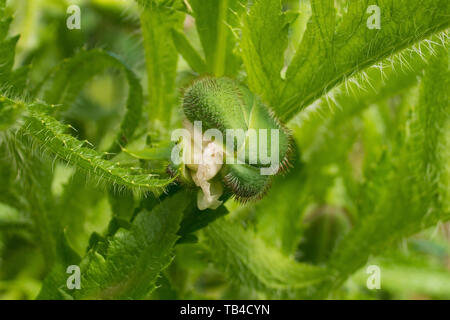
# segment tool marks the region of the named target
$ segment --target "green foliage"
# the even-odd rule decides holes
[[[252,289],[260,291],[269,298],[279,297],[286,298],[304,298],[309,296],[308,288],[327,279],[328,274],[325,269],[295,262],[284,256],[276,250],[268,246],[252,232],[244,229],[236,224],[221,220],[214,223],[205,228],[204,234],[214,260],[218,267],[228,273],[233,281],[237,281],[241,285],[248,286]]]
[[[28,68],[27,66],[13,70],[15,58],[15,49],[20,36],[8,37],[8,33],[12,19],[6,12],[5,3],[1,2],[0,5],[0,73],[1,77],[0,82],[0,87],[3,92],[7,92],[9,96],[14,96],[23,94],[25,90]],[[2,120],[4,118],[2,113]]]
[[[196,20],[196,27],[202,46],[207,66],[207,72],[219,77],[225,75],[232,76],[237,73],[239,65],[239,59],[233,52],[235,41],[232,29],[237,27],[238,21],[237,13],[243,11],[243,6],[240,0],[216,0],[208,1],[194,0],[189,2],[193,10],[192,14]]]
[[[80,141],[65,132],[71,126],[61,124],[47,113],[51,112],[52,107],[37,104],[29,106],[30,116],[25,127],[26,132],[41,143],[58,157],[65,161],[102,178],[107,180],[114,185],[127,187],[138,190],[148,190],[156,193],[160,192],[162,188],[170,183],[172,179],[161,179],[155,178],[153,174],[144,173],[142,170],[123,167],[116,163],[108,160],[104,160],[102,154],[86,146],[87,141]]]
[[[166,124],[170,124],[172,106],[176,100],[175,95],[175,88],[176,70],[178,55],[172,36],[173,29],[177,30],[181,28],[184,16],[184,14],[173,7],[167,5],[163,2],[159,3],[151,1],[151,5],[145,5],[141,14],[141,22],[142,34],[144,41],[146,60],[147,78],[149,99],[148,106],[150,120],[159,120]],[[178,1],[168,1],[177,4],[182,3]]]
[[[322,95],[347,78],[393,54],[438,31],[448,29],[450,21],[447,14],[450,10],[448,1],[434,1],[384,0],[376,2],[381,11],[381,19],[383,26],[379,29],[369,29],[365,23],[369,16],[366,11],[371,2],[363,0],[349,2],[346,12],[337,26],[333,1],[311,0],[313,14],[295,56],[286,73],[286,79],[281,98],[282,103],[274,107],[283,120],[289,119],[299,111]]]
[[[30,227],[30,222],[24,217],[21,214],[18,210],[5,204],[0,203],[0,229],[7,230],[8,230],[16,228],[21,228]]]
[[[248,14],[244,15],[243,22],[243,31],[241,43],[243,60],[246,68],[250,89],[254,92],[260,95],[276,110],[280,102],[278,98],[281,94],[280,90],[283,88],[283,82],[281,78],[281,72],[284,65],[284,55],[288,42],[288,25],[286,17],[281,11],[281,1],[262,0],[264,1],[256,1]],[[266,22],[271,20],[271,24]]]
[[[176,30],[172,28],[172,37],[177,50],[183,57],[187,62],[192,69],[199,74],[203,74],[206,73],[207,69],[205,61],[203,59],[192,46],[183,34]]]
[[[155,287],[155,282],[158,275],[171,261],[171,250],[178,237],[177,233],[184,208],[181,204],[186,200],[186,193],[179,193],[165,200],[151,211],[144,210],[138,214],[128,229],[119,229],[114,235],[107,239],[99,241],[86,255],[81,261],[82,286],[80,290],[75,291],[74,298],[81,299],[136,299],[145,298]],[[57,278],[47,282],[38,298],[47,299],[53,296],[56,288],[62,289],[65,285],[66,276],[62,274]],[[72,295],[66,288],[65,297]],[[69,263],[68,259],[63,259],[61,263]],[[72,263],[78,264],[77,260],[72,258]]]
[[[396,299],[426,298],[443,299],[449,298],[450,140],[448,31],[450,4],[445,0],[310,1],[268,0],[174,0],[94,1],[82,6],[82,30],[66,29],[66,1],[58,0],[0,2],[0,298],[5,299]],[[216,180],[228,186],[218,209],[198,210],[197,201],[198,188],[181,183],[167,172],[175,142],[169,140],[172,130],[179,128],[183,118],[203,121],[204,129],[282,128],[281,160],[292,167],[273,177],[258,174],[261,164],[225,166]],[[367,290],[367,263],[381,267],[381,290]],[[380,7],[380,28],[368,28],[369,5]],[[80,289],[71,290],[69,265],[81,268]]]
[[[273,116],[265,105],[245,87],[227,78],[210,78],[206,77],[197,81],[190,87],[186,89],[185,95],[183,101],[183,107],[186,118],[193,123],[196,121],[202,121],[202,125],[206,130],[216,128],[222,131],[222,135],[226,136],[226,129],[245,130],[257,130],[257,134],[260,134],[258,130],[263,129],[269,130],[276,129],[280,130],[280,135],[279,158],[281,162],[286,160],[289,149],[289,138],[287,132]],[[229,152],[237,152],[236,148]],[[258,157],[258,163],[260,166],[260,158]],[[270,150],[270,138],[268,142]],[[244,148],[249,146],[238,146]],[[246,155],[246,160],[250,156]]]
[[[85,287],[77,293],[77,298],[142,298],[149,294],[155,287],[155,281],[159,273],[171,262],[171,250],[177,238],[177,232],[184,208],[182,204],[185,200],[185,194],[181,193],[165,200],[150,212],[146,211],[139,213],[133,222],[130,230],[118,230],[108,244],[104,257],[96,252],[89,252],[86,261],[82,261],[82,265],[86,265],[82,280]],[[99,243],[99,247],[103,244]]]
[[[22,103],[17,103],[10,100],[3,96],[1,96],[0,99],[0,115],[1,119],[0,126],[0,130],[5,130],[14,125],[22,112],[24,108]]]
[[[397,156],[393,165],[396,171],[388,180],[390,192],[384,195],[373,209],[372,214],[358,224],[339,245],[330,261],[330,265],[341,273],[339,277],[344,277],[364,264],[369,255],[378,252],[393,242],[417,232],[421,229],[435,224],[439,221],[448,219],[449,215],[448,208],[443,207],[442,200],[445,196],[439,182],[443,173],[441,169],[447,165],[446,160],[440,158],[441,153],[439,149],[443,136],[442,123],[448,121],[448,83],[449,77],[447,53],[445,49],[439,48],[439,53],[433,58],[425,73],[417,107],[411,114],[411,126],[408,131],[402,152]],[[449,185],[446,180],[443,185]]]
[[[112,67],[122,69],[125,73],[129,88],[126,106],[126,112],[121,123],[119,132],[113,144],[107,151],[111,153],[116,153],[133,138],[133,134],[141,119],[143,99],[140,83],[133,71],[122,62],[118,57],[113,54],[99,50],[94,50],[90,51],[82,51],[70,59],[57,66],[45,83],[49,82],[48,87],[44,89],[43,98],[47,103],[57,105],[61,104],[63,106],[57,111],[64,111],[68,109],[83,88],[86,82],[95,75],[103,73],[108,68]]]

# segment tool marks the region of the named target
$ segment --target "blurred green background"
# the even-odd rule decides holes
[[[390,164],[404,132],[411,106],[417,105],[419,92],[418,71],[423,63],[419,58],[410,63],[420,66],[383,80],[375,76],[367,89],[359,91],[356,84],[348,84],[355,94],[347,94],[342,90],[317,102],[289,123],[301,153],[291,174],[276,179],[268,196],[260,202],[243,206],[231,200],[225,204],[230,211],[228,220],[237,222],[250,232],[255,232],[271,246],[301,262],[323,265],[341,238],[370,212],[369,207],[390,190],[385,186],[394,169]],[[77,1],[49,0],[13,0],[8,2],[9,10],[15,13],[10,35],[20,34],[15,63],[17,67],[31,63],[30,90],[37,90],[50,70],[62,60],[72,56],[81,49],[103,48],[120,56],[137,74],[146,89],[145,56],[140,29],[139,10],[134,1],[108,0]],[[343,299],[450,299],[450,223],[439,224],[391,246],[369,260],[367,265],[378,265],[381,270],[381,290],[369,290],[366,285],[368,275],[365,267],[353,274],[342,287],[334,291],[330,298]],[[16,221],[16,225],[2,224],[15,209],[5,204],[15,202],[17,208],[28,208],[21,196],[21,189],[3,181],[15,181],[7,157],[0,154],[0,299],[31,299],[36,298],[48,269],[42,250],[35,240],[26,216],[29,212],[19,212],[25,217]],[[69,241],[77,253],[84,254],[92,232],[104,233],[113,214],[107,193],[85,182],[84,178],[72,168],[57,162],[52,165],[54,176],[49,183]],[[160,287],[150,297],[157,299],[177,298],[192,299],[221,298],[243,299],[265,297],[257,292],[230,283],[222,272],[213,266],[207,250],[199,244],[177,245],[175,261],[158,281]],[[111,143],[121,117],[127,89],[126,81],[119,72],[111,70],[90,80],[63,119],[75,127],[79,138],[88,140],[100,150]],[[286,52],[286,62],[291,59],[305,27],[305,20],[310,14],[307,2],[284,1],[285,12],[301,10],[289,34],[290,44]],[[176,91],[180,92],[185,85],[197,76],[180,55],[177,67]],[[66,30],[67,8],[71,3],[81,6],[81,30]],[[198,51],[202,51],[193,19],[188,16],[184,22],[184,33]],[[178,107],[170,124],[172,128],[178,127],[181,115]],[[164,135],[164,130],[149,126],[139,130]],[[132,206],[125,197],[117,200],[124,206]]]

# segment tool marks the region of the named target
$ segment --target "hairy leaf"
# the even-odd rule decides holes
[[[214,261],[219,268],[226,272],[230,279],[240,284],[262,292],[268,297],[275,297],[308,298],[313,292],[307,290],[310,286],[321,283],[327,280],[328,274],[325,269],[295,262],[284,256],[278,251],[270,247],[266,244],[252,232],[222,219],[211,224],[205,228],[204,233]]]
[[[249,86],[252,91],[260,95],[268,103],[272,106],[276,106],[280,103],[279,99],[281,92],[282,85],[281,72],[284,65],[284,52],[287,47],[288,41],[288,27],[285,16],[281,11],[281,1],[277,0],[259,0],[254,2],[248,14],[244,14],[243,23],[243,31],[241,43],[242,55],[247,73]]]
[[[237,13],[242,11],[243,7],[240,0],[213,0],[209,1],[195,0],[188,1],[192,5],[193,15],[196,20],[196,26],[205,55],[208,72],[218,76],[226,75],[231,76],[236,74],[240,63],[238,58],[233,52],[235,41],[233,41],[233,28],[237,26],[238,20]]]
[[[412,111],[412,122],[403,151],[398,158],[395,168],[395,174],[389,181],[388,187],[390,191],[379,201],[372,214],[358,224],[339,245],[329,263],[332,268],[339,271],[337,284],[365,263],[370,254],[378,253],[388,245],[436,223],[441,220],[449,220],[450,216],[443,205],[447,182],[443,173],[448,165],[442,153],[441,145],[443,137],[449,134],[443,130],[445,123],[449,121],[448,102],[448,86],[449,76],[447,50],[440,48],[438,56],[434,58],[424,77],[419,103]]]
[[[21,114],[25,108],[23,103],[10,100],[3,96],[0,96],[0,131],[5,130],[9,128],[15,124],[18,118]]]
[[[10,97],[15,97],[21,95],[23,95],[26,89],[26,83],[29,67],[23,67],[13,70],[15,59],[15,51],[19,36],[8,37],[8,33],[12,19],[5,11],[5,3],[0,3],[0,89],[3,94],[6,94]]]
[[[58,158],[99,177],[108,181],[117,186],[124,186],[132,189],[145,191],[146,190],[158,193],[173,180],[171,179],[161,179],[157,178],[152,174],[145,173],[139,169],[133,169],[124,167],[117,163],[103,159],[102,154],[87,146],[87,141],[81,141],[66,133],[68,126],[60,123],[48,114],[52,107],[40,104],[29,105],[30,116],[24,127],[25,131],[34,138],[48,150],[55,154]]]
[[[450,5],[447,0],[430,0],[422,1],[400,0],[380,0],[375,3],[381,9],[381,29],[369,29],[367,22],[370,16],[366,11],[372,3],[366,0],[350,1],[340,24],[336,26],[334,21],[335,9],[332,0],[313,0],[312,4],[313,14],[296,54],[287,71],[285,84],[281,98],[283,103],[272,106],[280,117],[284,120],[289,120],[298,112],[335,86],[354,74],[411,45],[418,41],[430,36],[434,33],[449,27],[450,21],[449,11]]]
[[[131,69],[125,65],[123,61],[118,57],[111,53],[99,50],[84,51],[84,49],[70,59],[65,61],[55,69],[47,80],[48,86],[44,91],[43,99],[49,104],[61,104],[64,106],[59,110],[65,110],[73,103],[88,80],[94,76],[103,72],[108,68],[117,68],[124,71],[128,84],[128,96],[126,104],[126,112],[120,125],[120,129],[115,140],[107,152],[112,153],[116,153],[120,151],[122,146],[124,146],[133,138],[133,134],[141,119],[143,99],[142,90],[139,80]]]
[[[175,102],[175,84],[178,55],[172,36],[173,29],[177,30],[181,28],[184,16],[184,14],[172,7],[165,5],[164,1],[161,3],[153,3],[143,7],[141,15],[141,25],[144,42],[148,83],[149,106],[148,107],[150,119],[161,121],[166,124],[170,124],[172,106]]]
[[[76,298],[116,299],[145,298],[155,287],[155,281],[159,273],[170,263],[172,256],[172,248],[178,238],[176,234],[182,217],[186,194],[181,192],[171,197],[167,198],[150,212],[145,210],[138,214],[129,230],[119,229],[113,237],[108,240],[106,252],[102,255],[92,249],[81,263],[82,267],[82,289],[75,293]]]

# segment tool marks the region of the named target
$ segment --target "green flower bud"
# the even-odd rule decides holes
[[[178,169],[189,167],[193,182],[202,189],[203,194],[199,195],[199,199],[211,199],[214,193],[214,202],[210,207],[218,205],[218,193],[209,191],[210,182],[215,179],[215,191],[220,190],[216,185],[218,177],[226,188],[224,192],[229,192],[238,200],[244,202],[262,197],[269,188],[271,183],[271,176],[284,171],[289,165],[289,156],[291,152],[291,139],[287,129],[283,127],[270,110],[262,102],[260,98],[250,92],[246,87],[231,79],[206,77],[194,82],[185,92],[183,103],[184,113],[188,121],[184,124],[191,135],[180,143],[183,164]],[[191,161],[200,153],[204,161],[200,164]],[[207,202],[203,201],[201,207],[208,207]],[[222,161],[219,165],[213,162],[218,159]],[[197,135],[197,139],[191,137]]]
[[[227,78],[219,78],[205,77],[194,82],[185,92],[183,103],[184,113],[190,122],[201,121],[204,130],[213,129],[219,129],[225,137],[228,130],[243,130],[246,134],[250,131],[257,134],[257,144],[252,146],[250,142],[251,136],[247,135],[243,144],[233,143],[233,150],[226,151],[236,153],[240,151],[238,147],[245,148],[245,156],[239,159],[244,162],[255,166],[270,166],[261,158],[272,157],[272,142],[276,143],[278,151],[277,157],[280,165],[279,171],[285,170],[289,164],[289,156],[291,152],[291,139],[287,129],[283,127],[270,110],[262,102],[260,98],[253,94],[245,87],[234,80]],[[257,148],[263,139],[267,142],[267,153],[259,155]],[[271,139],[270,131],[275,130],[279,133],[279,139]],[[254,162],[251,158],[252,152],[257,155]]]

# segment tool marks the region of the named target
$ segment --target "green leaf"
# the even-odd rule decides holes
[[[0,96],[0,131],[6,130],[15,124],[17,120],[25,108],[24,104],[20,102],[17,102],[10,100],[3,96]]]
[[[176,144],[173,142],[163,142],[161,143],[156,143],[154,146],[140,150],[134,150],[123,148],[122,151],[126,153],[135,158],[145,160],[164,160],[168,161],[171,159],[171,155],[173,148]]]
[[[442,147],[442,141],[448,134],[448,126],[444,125],[449,122],[448,101],[449,75],[447,49],[439,47],[437,56],[433,57],[423,79],[419,104],[411,110],[411,126],[407,129],[406,140],[402,151],[394,164],[393,170],[395,174],[386,182],[388,190],[373,209],[373,213],[369,215],[363,220],[340,242],[329,263],[331,267],[339,272],[335,285],[337,285],[353,272],[364,265],[370,255],[379,253],[387,246],[404,237],[409,236],[440,221],[450,220],[450,213],[445,206],[446,196],[447,176],[443,173],[448,170],[449,163],[444,156],[446,151]]]
[[[44,280],[42,287],[36,299],[41,300],[59,300],[73,300],[73,292],[69,293],[65,290],[67,287],[67,279],[71,275],[67,273],[67,268],[74,265],[79,266],[81,259],[75,251],[70,246],[65,232],[58,233],[56,244],[56,248],[57,262]]]
[[[186,207],[183,219],[180,225],[180,228],[178,233],[181,237],[177,243],[182,243],[197,242],[197,238],[194,233],[199,230],[202,229],[217,219],[224,216],[228,214],[228,211],[224,205],[221,206],[214,210],[210,209],[200,211],[197,206],[196,196],[196,192],[190,192],[190,199]],[[225,201],[224,199],[221,200]]]
[[[8,162],[11,170],[14,174],[15,179],[10,182],[10,186],[15,186],[7,200],[4,201],[17,208],[33,222],[33,229],[36,243],[42,251],[45,261],[45,267],[49,270],[52,266],[55,260],[55,251],[56,243],[55,236],[59,222],[56,218],[54,210],[53,197],[51,190],[51,184],[53,177],[52,167],[48,160],[45,156],[40,156],[33,150],[31,141],[24,134],[24,132],[20,130],[7,132],[4,136]],[[7,179],[4,183],[8,183]]]
[[[5,85],[6,90],[5,90],[9,97],[19,97],[23,96],[27,94],[28,75],[31,68],[29,64],[25,66],[21,67],[14,70],[10,73],[7,81]]]
[[[115,162],[103,159],[103,155],[91,148],[86,147],[87,141],[80,141],[65,132],[70,126],[64,125],[59,122],[48,114],[52,107],[40,104],[33,104],[28,107],[30,115],[27,122],[24,127],[25,131],[44,147],[62,160],[88,172],[117,186],[122,186],[139,191],[151,191],[158,194],[162,191],[164,187],[171,183],[174,179],[160,179],[151,174],[146,173],[139,169],[126,168]]]
[[[321,42],[326,46],[329,46],[325,49],[332,49],[332,48],[336,18],[336,11],[334,5],[334,0],[312,0],[311,5],[313,13],[314,13],[312,17],[314,25],[318,27],[318,31],[320,35]],[[326,55],[330,55],[333,53],[331,52]]]
[[[158,120],[165,124],[169,124],[171,117],[171,111],[177,100],[175,97],[175,84],[177,68],[178,54],[172,36],[173,29],[177,30],[181,29],[184,18],[184,14],[173,7],[167,6],[164,2],[159,4],[145,5],[142,10],[140,19],[141,21],[142,34],[144,41],[145,55],[148,84],[149,106],[148,112],[150,116],[150,120]],[[181,1],[174,1],[177,3]]]
[[[15,50],[17,42],[19,39],[18,36],[13,37],[0,42],[1,46],[0,47],[0,74],[2,77],[2,85],[7,85],[7,81],[3,80],[3,77],[7,77],[11,71],[14,64]]]
[[[282,85],[281,72],[284,65],[284,53],[287,47],[288,41],[288,27],[282,8],[280,0],[258,0],[253,3],[248,14],[244,14],[241,45],[243,59],[247,73],[249,86],[251,90],[261,96],[269,105],[274,106],[279,104]]]
[[[10,97],[23,96],[26,89],[25,87],[29,68],[27,66],[16,69],[18,70],[13,70],[15,59],[15,50],[20,36],[8,37],[8,32],[13,18],[5,14],[5,6],[2,7],[0,7],[0,89],[2,93],[6,94]]]
[[[135,205],[134,197],[132,192],[128,190],[119,194],[118,194],[112,190],[108,190],[108,196],[109,202],[111,206],[112,211],[115,217],[123,219],[129,221],[133,215],[134,211]]]
[[[424,1],[398,0],[381,0],[376,2],[381,11],[381,29],[369,29],[366,22],[370,15],[366,13],[368,7],[371,3],[367,1],[354,1],[350,2],[340,24],[336,27],[333,22],[334,9],[331,5],[333,1],[324,1],[314,0],[312,4],[313,14],[296,54],[287,71],[285,84],[282,95],[283,104],[272,106],[280,117],[284,120],[289,120],[298,112],[347,78],[384,59],[439,31],[445,30],[450,25],[450,3],[445,0],[428,0]]]
[[[417,84],[427,62],[439,45],[435,44],[422,50],[422,56],[411,50],[394,57],[394,61],[401,61],[402,65],[385,60],[377,66],[371,68],[358,80],[344,83],[312,107],[302,112],[296,120],[291,122],[291,128],[303,154],[303,159],[307,162],[305,170],[308,174],[303,193],[320,205],[324,201],[323,197],[327,192],[334,179],[327,168],[339,168],[338,174],[344,177],[343,182],[348,195],[346,209],[354,221],[361,219],[372,213],[373,204],[378,203],[382,193],[390,192],[386,185],[386,180],[391,168],[391,160],[386,151],[397,146],[397,128],[403,125],[399,118],[404,104],[393,109],[392,105],[394,97],[410,97],[410,88]],[[362,183],[356,174],[359,162],[348,161],[355,145],[362,145],[364,153],[362,167],[364,178]],[[374,119],[374,113],[379,115],[383,119]],[[363,120],[364,128],[360,127]]]
[[[30,220],[20,213],[17,209],[5,204],[0,203],[0,230],[8,230],[24,228],[30,228],[31,224]]]
[[[222,75],[232,76],[236,74],[240,63],[238,58],[233,52],[235,44],[232,28],[238,27],[238,14],[243,10],[244,6],[240,0],[211,0],[209,1],[195,0],[188,1],[193,9],[193,15],[196,20],[196,25],[205,56],[208,71],[216,76],[224,76]]]
[[[309,195],[307,187],[308,177],[303,163],[296,163],[292,169],[285,175],[275,177],[273,181],[271,189],[264,198],[257,202],[249,205],[239,211],[240,216],[245,215],[256,220],[256,227],[260,236],[268,243],[277,248],[284,254],[288,256],[294,255],[302,235],[301,224],[301,219],[308,201]],[[298,190],[298,192],[292,192],[292,190]]]
[[[66,182],[62,187],[61,194],[56,199],[56,211],[55,215],[59,221],[60,229],[64,229],[66,237],[72,248],[82,256],[85,252],[90,238],[93,231],[102,232],[112,213],[106,208],[108,204],[105,198],[105,188],[99,188],[98,183],[92,183],[92,179],[87,178],[85,170],[74,170]],[[117,200],[122,200],[124,196],[131,191],[126,190],[113,193],[117,196]],[[60,169],[66,170],[66,164],[59,163],[54,166]],[[116,207],[111,203],[111,212],[116,215]],[[126,201],[119,203],[125,205]],[[108,194],[113,192],[108,189]],[[72,171],[70,167],[68,171]]]
[[[143,99],[142,89],[139,80],[131,69],[118,57],[111,53],[100,50],[83,51],[59,65],[50,75],[46,82],[43,98],[48,104],[61,104],[64,106],[59,110],[65,110],[71,106],[89,79],[109,68],[117,68],[124,71],[128,84],[128,96],[126,104],[126,112],[120,125],[120,129],[115,140],[107,152],[112,153],[116,153],[120,151],[122,146],[125,146],[133,137],[134,132],[141,120]]]
[[[260,292],[269,298],[310,298],[314,292],[308,288],[326,281],[328,276],[326,269],[296,262],[283,255],[277,250],[269,246],[253,232],[249,230],[245,230],[237,224],[221,219],[209,225],[204,230],[205,240],[210,249],[214,261],[217,267],[225,272],[232,281]]]
[[[192,46],[187,39],[184,34],[172,28],[172,38],[176,47],[178,51],[183,57],[192,69],[199,74],[204,74],[207,70],[206,63],[196,50]]]
[[[0,41],[2,41],[7,37],[9,29],[9,27],[12,21],[12,18],[10,17],[5,17],[4,11],[3,7],[1,10],[0,8]]]
[[[96,299],[136,299],[145,298],[155,287],[155,282],[159,273],[168,266],[172,258],[172,249],[178,237],[177,233],[183,213],[186,194],[181,192],[171,197],[167,198],[150,212],[145,210],[138,214],[129,230],[119,229],[115,235],[108,240],[106,252],[103,256],[91,249],[81,263],[81,290],[75,291],[74,296],[79,299],[91,298]]]

